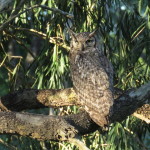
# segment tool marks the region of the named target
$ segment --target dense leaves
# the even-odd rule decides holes
[[[150,80],[150,4],[148,0],[136,0],[132,1],[126,0],[87,0],[83,1],[77,0],[72,1],[66,0],[32,0],[30,1],[24,1],[23,5],[21,5],[19,12],[29,9],[14,19],[1,31],[0,38],[0,95],[8,94],[8,92],[20,89],[35,88],[41,89],[60,88],[70,87],[72,85],[69,73],[68,50],[70,38],[67,31],[68,27],[72,28],[75,32],[91,31],[98,28],[99,35],[102,48],[113,64],[115,72],[114,77],[114,83],[117,88],[128,89],[132,87],[138,87]],[[137,149],[135,150],[145,149],[149,147],[148,143],[150,143],[150,130],[146,124],[132,117],[130,117],[121,123],[113,124],[110,128],[108,133],[101,135],[97,132],[82,138],[90,149],[114,150],[121,149],[127,150]],[[66,143],[61,143],[47,142],[43,143],[27,138],[15,136],[9,136],[1,135],[0,144],[1,149],[59,149],[76,149],[74,146]],[[12,9],[6,9],[0,13],[0,25],[4,24],[7,20],[13,16],[13,9],[18,8],[20,1],[16,0]],[[47,6],[70,14],[74,16],[73,18],[55,10],[49,10],[40,6],[33,9],[28,8],[38,4]],[[62,108],[59,112],[65,114],[77,111],[78,107],[74,107]],[[43,113],[48,110],[42,110]],[[55,113],[60,113],[56,111]]]

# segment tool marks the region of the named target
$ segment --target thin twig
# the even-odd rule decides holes
[[[48,6],[40,5],[35,5],[29,8],[27,8],[23,11],[17,14],[12,16],[4,23],[0,26],[0,32],[13,20],[17,17],[18,17],[22,14],[26,12],[35,8],[41,7],[42,8],[47,9],[51,11],[53,11],[57,13],[59,13],[69,18],[73,18],[73,15],[70,14],[59,9],[53,8],[49,8]]]
[[[142,146],[143,150],[148,150],[148,149],[140,140],[136,134],[134,134],[134,132],[129,129],[125,127],[124,128],[126,132],[127,130],[126,134],[127,133],[133,136],[133,137],[139,144],[140,145]]]
[[[51,8],[47,6],[43,5],[39,5],[39,7],[49,10],[54,12],[59,13],[71,19],[75,17],[72,15],[73,14],[68,13],[56,8]]]
[[[9,144],[1,139],[0,138],[0,143],[5,146],[10,150],[17,150],[17,148],[16,147]]]
[[[19,28],[15,28],[11,26],[13,29],[20,31],[24,31],[36,36],[41,37],[39,38],[46,39],[47,37],[47,35],[41,32],[37,31],[33,29]],[[64,40],[60,37],[49,37],[49,42],[55,44],[64,48],[68,51],[70,50],[70,47],[65,44],[63,43],[65,42],[57,42],[60,40]]]
[[[21,46],[25,48],[25,50],[27,50],[34,59],[35,57],[33,53],[32,54],[32,50],[30,50],[24,43],[23,44],[21,40],[14,35],[13,36],[10,32],[6,31],[4,32],[10,37],[16,40],[16,42],[20,44]]]
[[[76,138],[71,138],[70,137],[69,142],[74,144],[79,147],[79,150],[91,150],[87,147],[86,146],[81,140],[80,140]]]

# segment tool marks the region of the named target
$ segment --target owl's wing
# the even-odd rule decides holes
[[[99,62],[97,63],[94,59],[94,62],[89,59],[84,60],[86,61],[82,60],[82,65],[80,64],[79,72],[75,75],[74,80],[74,85],[77,91],[77,93],[81,102],[82,105],[85,106],[85,110],[89,113],[90,116],[93,120],[95,122],[101,126],[103,126],[108,123],[107,120],[108,115],[109,117],[111,107],[113,104],[113,97],[112,92],[111,81],[110,77],[104,68],[106,66],[102,66]]]

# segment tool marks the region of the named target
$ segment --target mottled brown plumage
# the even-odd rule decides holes
[[[108,116],[110,115],[111,111],[111,107],[113,104],[113,96],[112,92],[113,88],[113,71],[111,63],[108,60],[103,54],[103,52],[98,48],[99,46],[98,40],[95,35],[95,32],[89,33],[91,32],[85,32],[76,34],[70,30],[72,39],[71,41],[70,48],[71,48],[70,53],[70,58],[71,74],[74,88],[82,105],[83,105],[85,109],[89,114],[93,121],[97,123],[98,125],[102,127],[106,125],[108,125]]]

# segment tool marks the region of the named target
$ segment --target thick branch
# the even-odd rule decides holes
[[[51,140],[49,139],[58,140],[65,140],[67,139],[75,136],[75,132],[76,132],[74,127],[70,125],[63,119],[59,117],[49,116],[40,115],[28,114],[9,112],[0,112],[0,132],[3,133],[7,133],[16,134],[16,133],[20,135],[27,136],[41,140]]]
[[[0,108],[3,110],[19,111],[27,109],[31,109],[47,107],[55,107],[66,106],[75,105],[79,105],[79,103],[77,101],[76,95],[73,89],[71,88],[67,88],[69,89],[57,90],[30,90],[17,91],[11,94],[1,97],[0,102]]]
[[[36,138],[42,140],[46,140],[50,139],[57,140],[66,140],[74,137],[78,134],[83,135],[94,131],[98,129],[98,126],[94,123],[86,112],[81,112],[77,114],[73,115],[63,116],[53,116],[35,115],[10,112],[0,112],[0,133],[17,133],[21,135],[31,136],[32,138]],[[7,108],[11,110],[20,110],[28,108],[32,106],[37,107],[44,107],[44,105],[51,106],[60,106],[64,103],[72,105],[76,103],[76,99],[75,95],[72,96],[73,89],[66,89],[62,90],[27,90],[18,92],[5,96],[1,98],[1,103],[0,107]],[[146,106],[148,111],[150,107],[149,102],[150,96],[150,83],[142,86],[141,88],[128,91],[116,99],[113,108],[113,115],[109,118],[111,122],[121,121],[136,111],[137,108],[141,107],[144,103],[148,103]],[[150,118],[150,114],[148,112],[148,118]],[[68,99],[72,99],[69,102]],[[61,102],[61,104],[58,103]]]
[[[113,113],[111,117],[110,118],[111,122],[121,121],[125,119],[128,116],[134,113],[137,109],[141,107],[145,104],[150,104],[150,82],[142,86],[138,89],[134,89],[126,92],[120,96],[120,97],[115,100],[113,107]],[[146,116],[150,119],[150,113]],[[149,105],[147,107],[150,111],[150,105]]]
[[[150,124],[150,105],[148,104],[144,104],[144,105],[136,110],[137,111],[133,113],[133,117],[134,116],[144,121],[148,124]]]
[[[86,112],[82,112],[78,114],[74,115],[64,116],[63,117],[59,116],[52,116],[29,114],[25,113],[5,112],[0,112],[0,133],[7,133],[16,134],[16,133],[23,136],[28,136],[41,140],[67,140],[76,136],[76,134],[81,135],[89,133],[95,131],[98,127],[90,118]]]
[[[49,107],[58,107],[62,106],[79,105],[80,103],[78,100],[74,91],[71,87],[66,89],[60,90],[29,90],[17,91],[11,94],[4,96],[0,99],[0,108],[3,110],[21,111],[21,110],[38,108]],[[135,112],[139,108],[144,104],[147,103],[146,110],[145,107],[142,111],[143,115],[145,110],[146,111],[145,113],[146,115],[147,113],[146,118],[150,118],[149,116],[148,109],[150,109],[150,107],[148,99],[150,99],[150,83],[149,83],[136,90],[132,90],[128,91],[121,95],[121,91],[119,93],[121,96],[117,98],[116,99],[113,108],[113,114],[111,117],[111,122],[120,121],[124,119],[129,115],[130,115]],[[116,89],[115,92],[115,96],[116,94],[117,96],[118,92]]]

